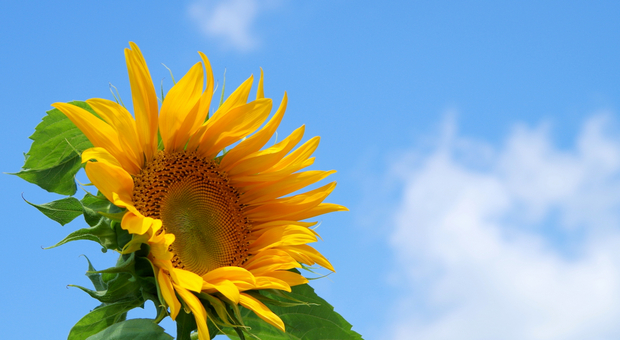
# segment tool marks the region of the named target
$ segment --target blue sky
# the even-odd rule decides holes
[[[279,130],[283,135],[306,123],[306,138],[322,136],[314,169],[336,169],[338,186],[330,200],[347,206],[352,211],[320,217],[323,241],[315,246],[333,262],[337,273],[311,284],[367,339],[608,339],[620,337],[620,189],[620,44],[620,4],[612,1],[505,1],[354,2],[260,0],[194,1],[69,2],[19,1],[4,5],[0,22],[1,100],[1,171],[17,172],[30,145],[28,137],[53,102],[111,97],[108,84],[114,84],[127,102],[130,96],[123,51],[131,40],[141,47],[156,85],[172,86],[165,64],[178,78],[199,60],[198,50],[208,55],[220,85],[225,69],[227,90],[265,69],[265,94],[278,102],[286,90],[290,98],[287,113]],[[4,278],[0,283],[4,336],[63,339],[73,324],[96,304],[92,299],[67,284],[87,285],[85,253],[98,269],[114,264],[115,254],[102,254],[96,245],[85,241],[50,250],[43,250],[83,224],[79,219],[62,228],[22,201],[20,195],[37,204],[58,198],[14,176],[0,176],[4,226]]]

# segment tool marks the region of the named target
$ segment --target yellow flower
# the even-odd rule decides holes
[[[88,178],[116,206],[127,209],[120,225],[134,237],[122,252],[127,253],[139,249],[141,242],[150,245],[149,259],[153,264],[161,293],[174,320],[181,309],[180,297],[196,318],[200,340],[209,339],[206,310],[195,293],[206,293],[250,309],[267,322],[284,331],[282,320],[246,291],[261,289],[275,289],[290,291],[291,286],[307,283],[307,278],[288,270],[315,263],[333,271],[331,264],[317,251],[306,244],[317,240],[317,235],[310,227],[316,223],[300,221],[330,212],[346,210],[343,206],[322,202],[335,187],[335,182],[301,194],[286,196],[325,178],[335,171],[299,171],[313,163],[311,155],[318,145],[320,138],[314,137],[295,149],[305,132],[303,126],[278,143],[261,150],[272,137],[282,118],[287,104],[286,92],[277,112],[260,128],[267,119],[272,107],[272,100],[264,97],[262,70],[255,101],[247,102],[253,80],[252,76],[232,93],[207,121],[214,85],[210,64],[205,55],[199,52],[202,61],[195,64],[182,79],[171,88],[160,108],[149,70],[137,45],[130,43],[131,49],[125,49],[133,102],[135,119],[123,106],[105,99],[86,100],[100,118],[76,106],[65,103],[54,103],[88,138],[95,147],[82,152],[82,158]],[[238,142],[227,153],[222,150]],[[164,147],[159,147],[158,132]]]

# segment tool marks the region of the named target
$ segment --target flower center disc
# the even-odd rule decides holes
[[[249,233],[249,223],[243,213],[243,208],[239,202],[239,193],[229,184],[226,175],[219,172],[217,163],[200,158],[192,153],[181,152],[168,154],[162,152],[142,170],[140,174],[134,178],[133,200],[136,207],[143,215],[162,220],[164,232],[175,234],[175,240],[169,249],[174,255],[172,262],[175,267],[191,271],[201,276],[209,271],[224,266],[233,266],[241,264],[247,257],[248,251],[247,237]]]

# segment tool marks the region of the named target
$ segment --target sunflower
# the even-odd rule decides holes
[[[137,45],[132,43],[125,53],[131,89],[135,119],[124,106],[112,101],[98,98],[86,100],[97,116],[77,106],[65,103],[54,103],[89,139],[94,147],[83,151],[82,156],[88,178],[109,201],[125,211],[120,226],[134,236],[122,253],[134,252],[144,243],[149,245],[149,255],[164,304],[174,321],[184,304],[195,317],[200,340],[210,339],[207,324],[207,313],[199,297],[203,296],[248,308],[268,323],[284,331],[283,321],[248,291],[266,289],[290,291],[292,286],[307,283],[307,279],[290,269],[317,264],[333,272],[330,262],[307,243],[316,242],[318,236],[311,227],[317,223],[301,221],[326,213],[347,210],[343,206],[322,202],[335,188],[334,182],[300,194],[291,194],[323,179],[335,171],[299,171],[314,163],[311,156],[320,140],[316,136],[297,147],[304,133],[303,125],[277,144],[262,149],[272,137],[284,114],[287,103],[286,92],[275,114],[267,121],[272,108],[272,100],[264,97],[262,69],[255,100],[247,103],[254,77],[245,80],[209,118],[214,83],[210,62],[200,51],[201,62],[197,62],[167,93],[160,108],[148,67]]]

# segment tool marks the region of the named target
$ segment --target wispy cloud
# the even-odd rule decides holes
[[[254,25],[259,12],[262,8],[257,0],[238,0],[216,1],[200,0],[191,4],[188,8],[189,15],[193,19],[200,29],[206,36],[218,40],[224,47],[233,48],[242,51],[247,51],[256,48],[259,44],[259,40],[254,31]]]
[[[391,339],[604,339],[620,337],[620,223],[620,140],[607,130],[613,124],[607,115],[597,115],[586,122],[571,148],[560,149],[552,142],[547,124],[532,128],[517,126],[500,149],[460,137],[450,122],[446,123],[443,139],[432,152],[409,163],[400,163],[394,167],[404,183],[404,196],[395,220],[392,244],[398,257],[402,292],[401,316],[397,318]]]

